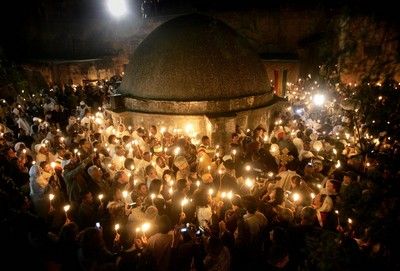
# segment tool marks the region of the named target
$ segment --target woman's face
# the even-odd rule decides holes
[[[171,175],[167,174],[165,175],[164,176],[164,180],[169,183],[169,181],[172,179]]]

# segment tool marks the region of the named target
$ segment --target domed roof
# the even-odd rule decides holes
[[[146,99],[173,101],[195,101],[220,100],[265,94],[270,92],[267,74],[259,57],[252,49],[248,42],[231,28],[222,22],[206,16],[197,14],[190,14],[177,17],[161,25],[148,35],[139,45],[131,58],[120,88],[120,92],[129,96]]]

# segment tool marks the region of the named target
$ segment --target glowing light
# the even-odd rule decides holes
[[[325,103],[325,99],[326,99],[324,95],[322,94],[315,94],[312,98],[313,103],[317,106],[321,106]]]
[[[231,200],[233,196],[233,192],[231,191],[230,190],[227,194],[227,198],[230,200]]]
[[[56,165],[56,163],[55,162],[51,162],[50,165],[53,170],[55,169]]]
[[[127,4],[125,0],[107,0],[106,4],[109,11],[114,17],[122,17],[126,15],[128,13],[127,8]]]
[[[250,165],[246,165],[245,168],[246,171],[250,171],[251,170],[251,166]]]
[[[300,195],[298,193],[294,193],[292,197],[294,199],[292,200],[296,202],[300,200]]]
[[[339,211],[337,210],[335,210],[335,214],[339,215]]]
[[[175,156],[179,155],[180,151],[181,151],[180,147],[176,147],[174,151]]]
[[[310,193],[311,200],[312,199],[314,199],[316,195],[314,194],[316,193]]]
[[[142,232],[144,233],[150,229],[150,223],[144,223],[141,227]]]
[[[125,200],[128,196],[128,191],[124,190],[123,192],[122,190],[122,195]]]
[[[67,213],[70,209],[70,205],[65,205],[63,208],[65,213]]]
[[[103,194],[99,194],[98,197],[99,200],[101,201],[104,197],[104,195]]]
[[[115,224],[114,228],[116,232],[117,231],[118,231],[120,227],[120,225],[119,224]]]
[[[249,188],[252,188],[254,184],[254,181],[249,178],[248,177],[245,181],[245,185]]]
[[[50,202],[54,199],[55,195],[53,194],[49,194],[49,198]]]
[[[182,199],[181,204],[182,207],[186,205],[188,203],[188,199],[187,198],[183,198],[185,199]]]
[[[347,218],[349,219],[347,220],[349,224],[352,224],[353,222],[351,218]]]
[[[209,195],[212,196],[214,192],[214,191],[211,187],[208,192]]]
[[[340,160],[339,159],[335,165],[335,168],[340,168],[341,166]]]
[[[185,132],[190,135],[194,133],[194,129],[193,124],[189,123],[190,124],[186,124],[185,127]]]
[[[201,183],[200,182],[198,179],[196,182],[196,186],[199,187]]]
[[[226,192],[221,192],[221,197],[223,200],[226,196]]]

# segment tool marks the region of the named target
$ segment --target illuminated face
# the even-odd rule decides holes
[[[343,184],[348,185],[351,183],[351,178],[350,177],[345,175],[344,177],[343,175]]]
[[[148,190],[146,185],[141,185],[139,191],[142,195],[146,195]]]

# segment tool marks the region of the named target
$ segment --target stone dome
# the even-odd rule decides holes
[[[129,97],[143,99],[169,101],[218,101],[259,95],[271,94],[267,74],[258,55],[251,47],[247,41],[231,28],[222,22],[207,16],[196,14],[190,14],[177,17],[162,24],[149,34],[140,44],[134,52],[126,71],[119,91]]]

